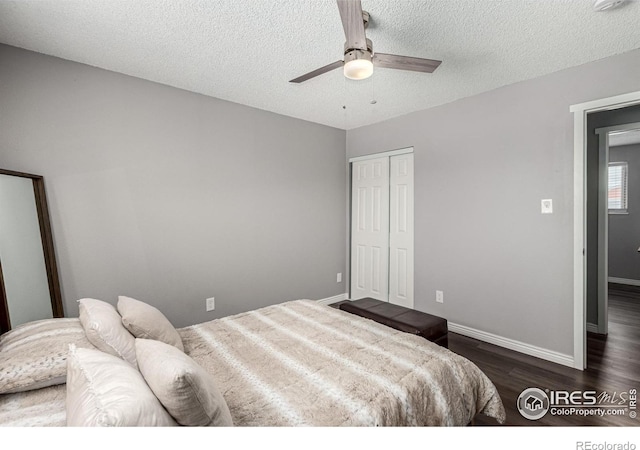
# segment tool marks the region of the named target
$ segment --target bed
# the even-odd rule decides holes
[[[494,385],[480,369],[468,360],[423,338],[398,331],[372,321],[308,300],[296,300],[176,330],[185,354],[211,377],[226,402],[234,426],[467,426],[477,414],[485,414],[503,424],[506,412]],[[64,383],[0,395],[0,426],[63,426],[67,424],[67,388]],[[76,345],[87,346],[84,337],[75,332]],[[78,319],[63,319],[77,331]],[[3,350],[0,340],[0,356]]]

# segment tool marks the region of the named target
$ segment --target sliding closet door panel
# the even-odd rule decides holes
[[[354,162],[352,168],[353,177],[352,184],[352,227],[351,250],[351,299],[367,297],[388,301],[389,241],[389,157],[383,158]]]
[[[389,302],[410,308],[414,307],[414,297],[413,293],[414,279],[413,256],[414,221],[413,212],[413,154],[404,154],[390,157],[390,176],[389,247],[390,258],[389,287]]]

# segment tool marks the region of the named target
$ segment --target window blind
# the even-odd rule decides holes
[[[610,212],[627,212],[627,179],[628,167],[626,162],[611,162],[608,167],[608,208]]]

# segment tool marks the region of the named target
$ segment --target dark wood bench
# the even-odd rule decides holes
[[[448,347],[448,333],[447,320],[430,314],[370,298],[357,299],[359,300],[341,302],[339,306],[341,310],[366,318],[370,319],[395,329],[420,336],[444,347]]]

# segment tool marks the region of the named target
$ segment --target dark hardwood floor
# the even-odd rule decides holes
[[[599,393],[605,391],[610,395],[635,389],[640,391],[640,290],[610,284],[609,295],[609,334],[605,336],[588,333],[587,354],[587,369],[583,372],[449,332],[449,349],[471,360],[482,369],[497,387],[507,412],[507,425],[537,426],[542,425],[567,426],[640,426],[640,419],[627,416],[581,417],[576,415],[564,416],[554,416],[549,413],[539,420],[531,421],[522,417],[516,408],[517,398],[524,389],[531,387],[553,390],[594,390]],[[495,420],[479,415],[475,425],[497,425]]]

